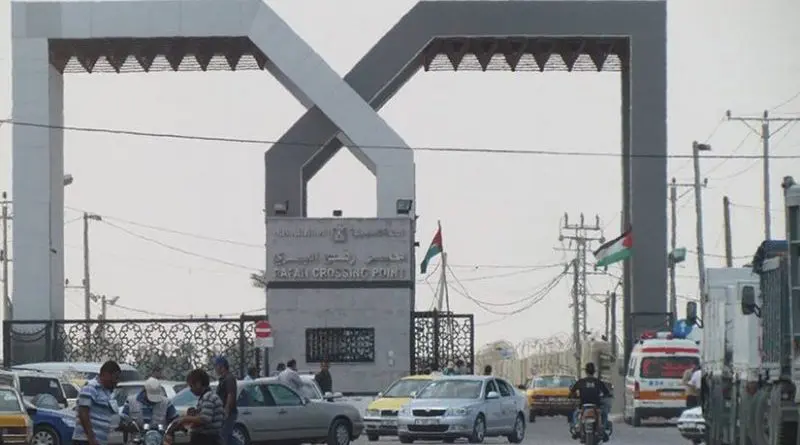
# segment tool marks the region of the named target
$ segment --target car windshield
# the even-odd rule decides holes
[[[417,396],[418,399],[474,399],[480,397],[483,382],[480,380],[449,380],[445,379],[432,382],[423,389]]]
[[[302,395],[309,399],[314,400],[319,400],[323,398],[321,391],[315,381],[304,380],[300,391]]]
[[[388,397],[405,398],[410,397],[412,392],[417,393],[425,386],[430,383],[430,380],[422,379],[402,379],[397,381],[393,384],[383,393],[383,397]]]
[[[38,408],[42,408],[54,410],[59,410],[63,407],[58,403],[58,400],[53,396],[49,394],[44,393],[33,397],[29,402],[33,405]]]
[[[142,376],[138,371],[132,370],[122,370],[119,377],[119,382],[139,381],[143,380]],[[74,374],[79,374],[83,376],[87,381],[95,378],[98,376],[98,372],[84,372],[82,373],[78,372]]]
[[[188,387],[182,390],[176,394],[172,400],[173,405],[177,407],[181,407],[192,406],[196,405],[198,397],[190,391]]]
[[[119,386],[114,390],[113,397],[116,402],[120,407],[124,405],[130,396],[137,394],[143,389],[144,385],[126,385],[124,386]]]
[[[529,388],[570,388],[576,381],[575,377],[565,376],[541,376],[533,379],[529,385]]]
[[[64,391],[67,398],[68,399],[76,399],[78,396],[79,391],[73,384],[67,383],[63,383],[62,381],[62,387]]]
[[[66,399],[59,380],[54,377],[32,376],[19,376],[20,388],[20,392],[27,397],[34,397],[41,394],[48,394],[55,398],[60,403],[66,405]]]
[[[0,389],[0,412],[13,412],[15,413],[24,411],[22,405],[16,392],[12,390],[8,389]]]
[[[641,377],[648,379],[681,379],[685,371],[694,367],[699,364],[699,359],[695,356],[672,356],[670,357],[645,357],[641,363]]]

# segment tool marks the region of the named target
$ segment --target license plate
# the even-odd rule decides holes
[[[439,419],[416,419],[414,424],[421,425],[435,425],[439,423]]]
[[[381,423],[382,426],[395,426],[397,423],[397,421],[395,420],[383,420]]]

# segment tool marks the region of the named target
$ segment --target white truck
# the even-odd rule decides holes
[[[707,425],[704,441],[707,445],[800,445],[798,431],[799,403],[797,387],[800,382],[800,366],[796,363],[800,353],[800,247],[800,187],[788,176],[783,182],[786,211],[786,230],[788,241],[768,240],[761,244],[752,261],[752,276],[737,268],[718,273],[729,277],[740,276],[724,286],[727,290],[716,290],[709,269],[709,284],[703,297],[704,351],[702,414]]]
[[[707,270],[707,281],[701,302],[702,312],[702,366],[704,377],[703,413],[708,444],[738,444],[733,438],[737,436],[738,413],[742,412],[744,399],[740,396],[747,384],[758,380],[758,371],[760,364],[759,344],[760,332],[758,321],[741,313],[740,296],[744,291],[758,293],[759,278],[750,267],[734,268],[711,268]],[[687,308],[687,313],[693,313],[692,309]]]

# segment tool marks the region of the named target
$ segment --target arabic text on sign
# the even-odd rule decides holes
[[[365,230],[351,228],[345,229],[349,235],[356,239],[371,238],[401,238],[407,236],[407,231],[403,229],[395,229],[387,228],[372,230]],[[274,232],[275,236],[279,238],[321,238],[332,237],[335,232],[331,229],[279,229]]]
[[[407,270],[403,268],[335,268],[318,267],[314,268],[275,268],[273,277],[277,280],[306,280],[327,281],[350,280],[398,280],[409,279],[409,275]]]

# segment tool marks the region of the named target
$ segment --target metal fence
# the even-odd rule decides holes
[[[3,322],[3,363],[5,367],[35,362],[57,361],[72,362],[99,362],[111,360],[133,365],[146,375],[156,369],[160,370],[164,378],[181,379],[194,367],[209,367],[214,356],[223,355],[229,360],[232,370],[242,377],[249,366],[258,366],[263,353],[254,346],[254,324],[264,316],[243,316],[238,318],[162,319],[128,319],[97,321],[93,320],[16,320]]]
[[[474,369],[474,314],[455,314],[447,312],[429,311],[427,312],[412,312],[411,341],[411,373],[442,370],[459,359],[463,360],[471,373]]]

